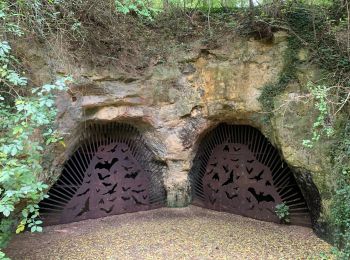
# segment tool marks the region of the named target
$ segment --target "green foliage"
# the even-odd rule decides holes
[[[26,225],[30,227],[32,232],[43,230],[39,225],[43,222],[36,219],[39,215],[37,203],[45,197],[44,191],[47,187],[47,185],[37,180],[43,170],[41,164],[46,145],[59,140],[56,132],[52,129],[56,114],[53,91],[65,89],[65,79],[61,79],[54,84],[31,90],[33,95],[25,97],[21,96],[16,97],[14,106],[3,103],[0,104],[0,131],[2,135],[0,139],[0,190],[1,194],[0,205],[0,211],[3,215],[0,222],[1,230],[0,247],[5,246],[9,236],[8,232],[13,229],[13,225],[17,225],[17,214],[16,207],[22,203],[26,206],[21,209],[21,219],[16,231],[17,233],[23,231]]]
[[[283,223],[290,223],[290,217],[289,206],[287,205],[284,202],[277,205],[276,204],[275,211],[276,213],[282,224]]]
[[[328,98],[331,88],[323,85],[316,85],[309,81],[308,86],[307,86],[311,93],[313,97],[314,101],[314,106],[318,111],[318,115],[315,122],[313,123],[312,130],[312,138],[303,140],[303,145],[307,147],[312,148],[315,143],[320,140],[320,137],[324,135],[327,137],[331,137],[334,133],[334,129],[331,123],[330,114],[330,106]]]
[[[0,139],[0,190],[1,194],[0,207],[0,212],[4,216],[1,220],[1,227],[12,225],[7,218],[15,218],[17,213],[15,209],[18,204],[25,201],[26,207],[22,209],[20,226],[17,231],[23,231],[25,225],[29,225],[32,231],[39,231],[42,229],[38,225],[42,222],[36,219],[39,215],[37,203],[45,197],[43,191],[47,188],[46,184],[36,181],[43,170],[41,164],[45,146],[58,139],[57,134],[52,128],[52,123],[55,119],[56,115],[56,110],[54,107],[54,98],[53,91],[66,89],[63,78],[52,85],[44,85],[43,87],[32,89],[32,96],[17,96],[15,100],[15,106],[9,105],[4,102],[0,104],[0,131],[2,135]],[[0,239],[0,246],[4,246],[6,241]]]
[[[11,260],[7,257],[6,257],[5,253],[4,253],[0,251],[0,259],[3,260]]]
[[[150,6],[150,4],[147,4],[147,2],[143,0],[126,0],[118,1],[120,0],[115,0],[115,4],[116,8],[117,11],[123,14],[135,13],[137,16],[149,19],[149,20],[153,20],[153,16],[157,13],[158,10]]]
[[[57,36],[85,49],[96,50],[104,55],[107,49],[111,58],[118,61],[123,50],[132,58],[140,52],[143,59],[147,56],[143,50],[137,47],[150,41],[151,29],[147,26],[151,20],[155,23],[157,11],[164,7],[163,14],[174,12],[177,19],[158,16],[161,22],[150,27],[162,28],[176,39],[194,38],[195,30],[202,27],[211,28],[210,36],[220,29],[229,33],[242,27],[242,20],[247,20],[250,26],[252,20],[265,24],[268,31],[285,30],[289,31],[288,48],[284,56],[285,65],[277,82],[265,86],[259,99],[265,111],[271,115],[275,108],[274,100],[289,84],[298,80],[296,68],[298,64],[297,53],[300,47],[310,50],[312,62],[324,70],[325,78],[322,82],[310,83],[307,87],[318,115],[312,127],[312,137],[305,136],[304,145],[310,147],[323,136],[327,137],[333,134],[334,124],[345,113],[340,110],[336,118],[331,109],[335,103],[338,108],[347,107],[347,96],[350,86],[350,67],[349,50],[337,38],[337,34],[344,35],[349,23],[343,1],[323,0],[288,0],[284,1],[262,0],[253,8],[255,12],[250,12],[248,0],[214,1],[157,0],[150,2],[142,0],[116,0],[104,1],[82,0],[34,0],[30,1],[18,0],[0,0],[0,83],[1,87],[0,98],[0,211],[2,215],[0,223],[0,246],[4,245],[13,231],[22,232],[27,226],[33,231],[41,231],[37,202],[44,197],[45,184],[38,181],[43,170],[42,161],[47,144],[61,140],[54,129],[53,123],[56,113],[54,106],[54,91],[65,89],[65,80],[33,89],[29,86],[26,78],[19,72],[17,59],[11,55],[11,38],[23,36],[22,26],[29,32],[43,40],[48,35],[61,35]],[[338,256],[348,260],[350,252],[349,176],[349,166],[346,162],[350,153],[350,140],[347,123],[345,127],[337,130],[336,138],[338,142],[333,151],[334,157],[334,173],[336,182],[332,204],[332,222],[336,231],[335,243],[344,250],[338,252]],[[130,29],[142,34],[144,39],[139,46],[135,43],[139,40],[135,35],[114,25],[118,23],[129,23]],[[283,219],[289,218],[287,205],[279,204],[275,212]],[[339,95],[331,86],[340,86],[342,90]],[[162,21],[170,20],[171,27],[163,26]],[[212,26],[220,19],[224,21],[217,27]],[[141,22],[135,22],[133,16],[140,18]],[[155,51],[157,55],[161,52],[160,48]],[[180,19],[178,13],[184,17]]]
[[[343,40],[337,38],[337,31],[342,31],[346,27],[341,23],[343,16],[333,18],[329,12],[325,9],[315,8],[308,6],[297,7],[298,12],[290,15],[288,20],[292,25],[293,30],[306,42],[302,46],[309,49],[313,57],[313,62],[323,69],[324,78],[322,79],[322,83],[309,83],[307,88],[310,92],[314,108],[318,115],[312,127],[312,138],[303,141],[305,146],[311,147],[323,137],[326,138],[331,137],[337,142],[332,151],[334,155],[333,164],[333,174],[336,181],[333,192],[331,207],[332,216],[330,220],[334,231],[334,241],[337,247],[336,253],[337,258],[342,259],[350,259],[350,183],[349,172],[350,142],[349,119],[345,110],[349,108],[350,72],[350,67],[349,50],[343,47],[347,45]],[[342,120],[346,121],[339,128],[335,136],[335,124]]]
[[[67,78],[59,79],[53,84],[47,84],[41,87],[35,88],[29,86],[27,79],[18,72],[18,61],[11,53],[11,46],[5,38],[10,36],[19,37],[22,33],[13,18],[18,15],[12,12],[7,1],[0,1],[0,12],[2,39],[0,43],[0,131],[0,218],[0,248],[4,247],[13,233],[23,232],[27,226],[33,232],[42,232],[42,222],[39,218],[39,208],[37,203],[45,197],[44,190],[49,187],[38,179],[43,171],[42,162],[46,146],[60,140],[53,124],[57,113],[54,104],[55,97],[54,92],[65,90]],[[0,251],[0,257],[5,258],[4,254]]]
[[[297,61],[296,55],[296,51],[295,47],[298,43],[296,41],[295,37],[290,36],[288,40],[288,48],[284,55],[284,66],[281,72],[278,80],[276,83],[272,83],[265,85],[258,100],[262,104],[263,110],[269,113],[267,117],[268,120],[271,115],[271,112],[275,109],[274,98],[280,94],[285,90],[289,83],[296,79],[296,67],[295,65]]]
[[[338,132],[336,133],[338,141],[334,145],[332,150],[333,156],[333,163],[335,171],[335,177],[336,181],[334,194],[332,204],[332,223],[335,234],[335,244],[344,250],[334,250],[339,259],[350,259],[350,185],[350,164],[349,160],[350,156],[350,122],[348,116],[340,126]]]
[[[272,28],[286,28],[290,31],[289,44],[289,49],[286,54],[284,68],[277,83],[265,86],[259,99],[264,109],[270,116],[274,109],[274,98],[285,90],[288,83],[298,82],[295,69],[299,63],[296,55],[300,48],[308,49],[311,58],[309,62],[317,65],[323,72],[323,78],[318,82],[309,82],[305,89],[309,92],[304,95],[315,108],[311,112],[317,115],[311,129],[311,137],[305,136],[304,145],[311,148],[318,141],[331,137],[336,143],[332,150],[333,158],[333,177],[336,181],[333,191],[331,209],[332,215],[330,221],[334,231],[334,241],[337,247],[335,251],[338,259],[350,259],[350,181],[349,174],[350,142],[349,119],[347,113],[349,108],[350,74],[350,59],[349,40],[343,36],[349,33],[350,24],[345,3],[350,4],[344,1],[318,1],[319,5],[312,4],[308,1],[286,1],[284,5],[276,9],[269,7],[270,12],[264,10],[257,19],[262,19]],[[343,121],[340,127],[338,121]]]

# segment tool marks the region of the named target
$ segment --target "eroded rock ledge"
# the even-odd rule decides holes
[[[302,140],[309,134],[312,123],[312,117],[309,113],[310,104],[292,102],[287,106],[280,106],[295,95],[302,93],[304,84],[316,75],[315,69],[306,69],[304,56],[300,61],[299,82],[291,86],[275,100],[278,108],[271,117],[271,124],[264,121],[264,113],[258,100],[262,89],[266,84],[276,82],[284,64],[283,56],[287,48],[287,36],[283,31],[274,34],[274,42],[268,44],[250,39],[230,38],[222,39],[220,46],[215,49],[204,48],[199,42],[195,41],[187,49],[179,50],[168,57],[167,61],[150,67],[143,75],[133,76],[121,74],[115,67],[98,68],[72,60],[65,50],[44,52],[38,47],[24,53],[28,60],[33,61],[29,65],[36,83],[40,84],[58,74],[71,74],[75,81],[67,93],[60,93],[57,103],[59,110],[59,130],[64,134],[66,146],[58,149],[53,166],[53,176],[44,177],[53,181],[60,173],[60,167],[72,152],[78,143],[79,135],[84,128],[84,121],[107,121],[128,122],[139,128],[146,138],[157,159],[166,165],[167,169],[164,180],[167,191],[168,206],[177,207],[186,206],[190,202],[188,175],[201,138],[208,131],[221,122],[252,125],[262,131],[281,153],[290,166],[296,169],[297,178],[303,183],[306,196],[314,196],[315,189],[307,186],[307,181],[311,176],[321,194],[325,212],[327,208],[327,172],[329,159],[325,155],[324,143],[312,150],[301,147]],[[19,45],[18,50],[25,49]]]

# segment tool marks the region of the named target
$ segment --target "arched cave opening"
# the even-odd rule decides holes
[[[65,163],[61,174],[56,182],[48,192],[49,197],[40,202],[40,211],[46,225],[66,223],[118,214],[147,210],[162,207],[165,203],[165,191],[163,181],[163,173],[164,167],[156,161],[153,154],[149,149],[144,138],[138,129],[132,125],[112,122],[114,123],[93,123],[87,124],[77,148]]]
[[[285,203],[289,208],[291,224],[310,226],[314,223],[310,210],[292,170],[281,157],[278,151],[258,129],[245,125],[231,125],[222,123],[205,135],[201,140],[190,174],[190,179],[192,194],[192,204],[209,209],[237,214],[265,221],[280,222],[275,210],[276,204]]]

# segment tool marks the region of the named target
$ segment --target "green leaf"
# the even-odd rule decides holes
[[[16,234],[18,234],[24,231],[25,229],[25,225],[21,223],[21,224],[18,225],[16,230]]]
[[[7,208],[5,208],[2,212],[5,217],[8,217],[10,215],[11,211]]]
[[[28,212],[25,208],[23,211],[22,209],[22,216],[25,218],[29,217],[28,216]]]
[[[42,232],[43,230],[44,229],[40,226],[39,225],[36,229],[37,232]]]

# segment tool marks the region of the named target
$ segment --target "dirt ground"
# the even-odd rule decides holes
[[[324,259],[322,255],[330,251],[330,245],[318,238],[311,229],[303,227],[280,225],[251,219],[226,213],[213,211],[192,206],[191,207],[175,209],[166,208],[149,211],[113,216],[100,219],[83,221],[69,224],[46,227],[43,233],[31,233],[27,232],[16,236],[5,251],[13,259],[46,259],[136,259],[238,259]]]

